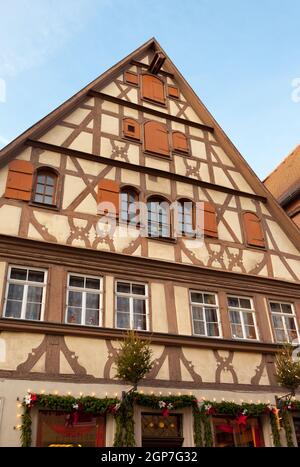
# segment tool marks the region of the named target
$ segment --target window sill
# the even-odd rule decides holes
[[[167,154],[162,154],[148,151],[144,151],[144,155],[147,156],[155,157],[159,159],[164,159],[170,161],[172,160],[172,158],[170,154],[166,155]]]
[[[57,211],[61,210],[55,205],[47,205],[45,204],[32,201],[30,203],[29,201],[29,206],[34,207],[45,209],[48,210]]]
[[[142,144],[142,142],[140,138],[136,138],[128,136],[123,135],[121,139],[122,141],[135,143],[138,144]]]
[[[167,107],[166,102],[162,102],[154,100],[153,100],[146,98],[143,97],[141,100],[149,104],[152,104],[162,108],[167,109]]]
[[[246,244],[246,248],[249,249],[251,249],[257,251],[267,251],[267,247],[265,246],[257,246]]]
[[[177,244],[177,239],[169,237],[155,237],[147,236],[148,240],[160,241],[164,243]]]

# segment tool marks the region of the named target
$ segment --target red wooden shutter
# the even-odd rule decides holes
[[[113,215],[115,214],[118,215],[119,213],[119,198],[120,188],[119,183],[109,180],[103,180],[99,181],[98,188],[98,204],[104,202],[113,204],[115,208],[115,212],[108,212]],[[107,213],[107,209],[100,209],[97,214],[105,214]]]
[[[145,125],[145,150],[167,156],[169,156],[169,148],[168,133],[167,129],[165,125],[157,122],[147,122]]]
[[[128,118],[127,118],[123,120],[123,134],[126,138],[127,137],[135,139],[140,140],[140,126],[138,122],[132,119]]]
[[[265,247],[265,241],[261,225],[261,221],[259,217],[254,213],[247,212],[243,214],[244,224],[246,236],[247,244],[252,246]]]
[[[138,75],[137,74],[133,72],[128,71],[124,73],[124,81],[130,84],[137,85],[139,84],[138,77]]]
[[[185,135],[183,133],[179,132],[174,132],[172,136],[173,142],[173,149],[186,153],[189,152],[187,139]]]
[[[179,89],[175,86],[173,86],[169,85],[168,88],[168,96],[174,98],[179,98]]]
[[[150,75],[143,75],[142,78],[142,84],[143,82],[142,91],[142,97],[148,99],[162,103],[165,103],[164,88],[164,83],[158,78],[154,76]]]
[[[203,212],[203,226],[204,234],[207,238],[208,237],[218,238],[217,220],[216,211],[214,205],[208,202],[204,202],[200,204],[200,208]]]
[[[9,169],[6,188],[5,195],[6,198],[27,201],[31,199],[32,186],[33,182],[33,174],[34,170],[31,162],[20,160],[13,160],[9,165]]]

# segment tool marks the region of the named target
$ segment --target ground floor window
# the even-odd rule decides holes
[[[175,414],[171,414],[167,417],[164,417],[160,414],[146,413],[142,413],[142,446],[145,447],[175,447],[173,448],[181,447],[183,443],[183,424],[182,415]]]
[[[246,425],[237,423],[237,420],[230,417],[213,417],[213,423],[215,443],[216,447],[263,447],[263,437],[259,419],[255,418],[250,418],[246,420]]]
[[[101,447],[105,446],[105,417],[101,416],[96,417],[91,414],[85,413],[78,413],[78,417],[74,418],[72,415],[62,412],[56,412],[40,411],[38,417],[37,447],[56,447],[60,446],[81,447]]]

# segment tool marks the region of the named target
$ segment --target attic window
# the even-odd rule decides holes
[[[129,71],[128,71],[124,73],[124,81],[129,84],[133,85],[138,86],[139,82],[138,79],[138,75],[136,73]]]
[[[55,205],[56,203],[57,175],[50,170],[42,168],[37,171],[35,186],[33,201],[39,203],[47,205]]]
[[[169,97],[178,99],[179,97],[179,89],[175,86],[169,85],[168,88],[168,95]]]
[[[147,100],[160,103],[161,104],[165,104],[165,97],[164,84],[160,79],[155,76],[149,75],[148,76],[147,74],[142,76],[142,97]]]
[[[127,138],[131,138],[136,140],[140,140],[140,126],[138,122],[133,119],[129,118],[127,118],[123,120],[123,136]]]

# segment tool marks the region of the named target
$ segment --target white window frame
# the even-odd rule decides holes
[[[205,291],[190,289],[189,293],[190,311],[192,326],[193,335],[199,337],[214,339],[222,339],[223,337],[222,323],[220,317],[219,298],[217,293],[209,291]],[[199,334],[195,332],[194,323],[193,312],[192,307],[196,306],[204,308],[212,308],[216,310],[217,314],[217,321],[219,333],[219,336],[209,336],[207,330],[206,312],[203,310],[204,323],[205,331],[205,335]],[[203,303],[196,302],[192,302],[192,293],[197,293],[209,295],[214,295],[216,300],[216,305],[212,305]]]
[[[276,343],[286,343],[290,342],[290,339],[287,339],[288,335],[288,331],[287,330],[285,317],[293,318],[294,320],[297,336],[298,341],[300,341],[299,329],[298,327],[297,316],[296,316],[294,304],[290,302],[286,302],[278,300],[274,300],[270,299],[268,301],[268,305],[271,317],[271,321],[272,329],[274,335],[274,339]],[[285,332],[286,341],[278,341],[275,328],[272,317],[273,315],[280,316],[283,324],[284,334]],[[282,312],[275,312],[271,310],[271,303],[275,303],[279,304],[282,311],[282,307],[281,305],[287,305],[291,306],[292,312],[291,314]]]
[[[101,276],[88,275],[84,274],[69,272],[67,278],[66,302],[65,319],[65,323],[69,325],[90,327],[94,328],[103,326],[103,277]],[[69,294],[70,291],[82,293],[82,301],[81,324],[68,322]],[[99,322],[97,325],[85,324],[86,318],[86,297],[87,293],[99,294]],[[93,279],[100,280],[100,289],[89,289],[85,287],[80,287],[70,286],[70,276],[84,278],[86,283],[86,279]]]
[[[254,302],[252,297],[229,294],[231,295],[227,295],[227,302],[229,319],[232,337],[233,339],[238,340],[253,342],[259,341],[260,337],[257,324],[256,315],[256,311],[254,306]],[[230,315],[230,311],[239,313],[242,327],[243,337],[238,337],[233,335],[232,328],[231,326],[237,324],[231,322]],[[251,339],[246,337],[246,326],[244,320],[244,313],[251,313],[253,318],[254,327],[256,335],[256,339]],[[235,307],[229,306],[228,299],[230,298],[245,299],[249,300],[251,305],[251,309],[239,307]]]
[[[29,266],[10,265],[8,271],[5,296],[3,317],[7,319],[16,319],[30,321],[35,321],[37,322],[44,321],[46,294],[48,278],[48,270]],[[8,299],[9,284],[23,285],[24,288],[23,295],[21,313],[21,318],[9,317],[6,316],[6,311]],[[28,286],[34,286],[43,288],[42,296],[41,311],[39,320],[33,320],[26,318],[26,312],[28,292]],[[44,282],[38,282],[19,280],[10,278],[12,269],[14,268],[23,270],[27,271],[27,276],[29,270],[40,272],[44,272]]]
[[[148,284],[146,283],[135,281],[128,281],[120,279],[116,279],[115,282],[115,329],[127,330],[126,329],[130,330],[134,330],[142,332],[147,332],[150,330],[149,307],[149,303]],[[117,326],[117,297],[121,296],[129,298],[129,304],[130,324],[130,328],[122,328]],[[146,329],[141,330],[135,329],[134,325],[134,321],[133,300],[134,298],[142,300],[142,297],[145,301],[146,317]],[[145,287],[145,295],[139,295],[131,293],[118,292],[117,287],[118,283],[141,285]]]

